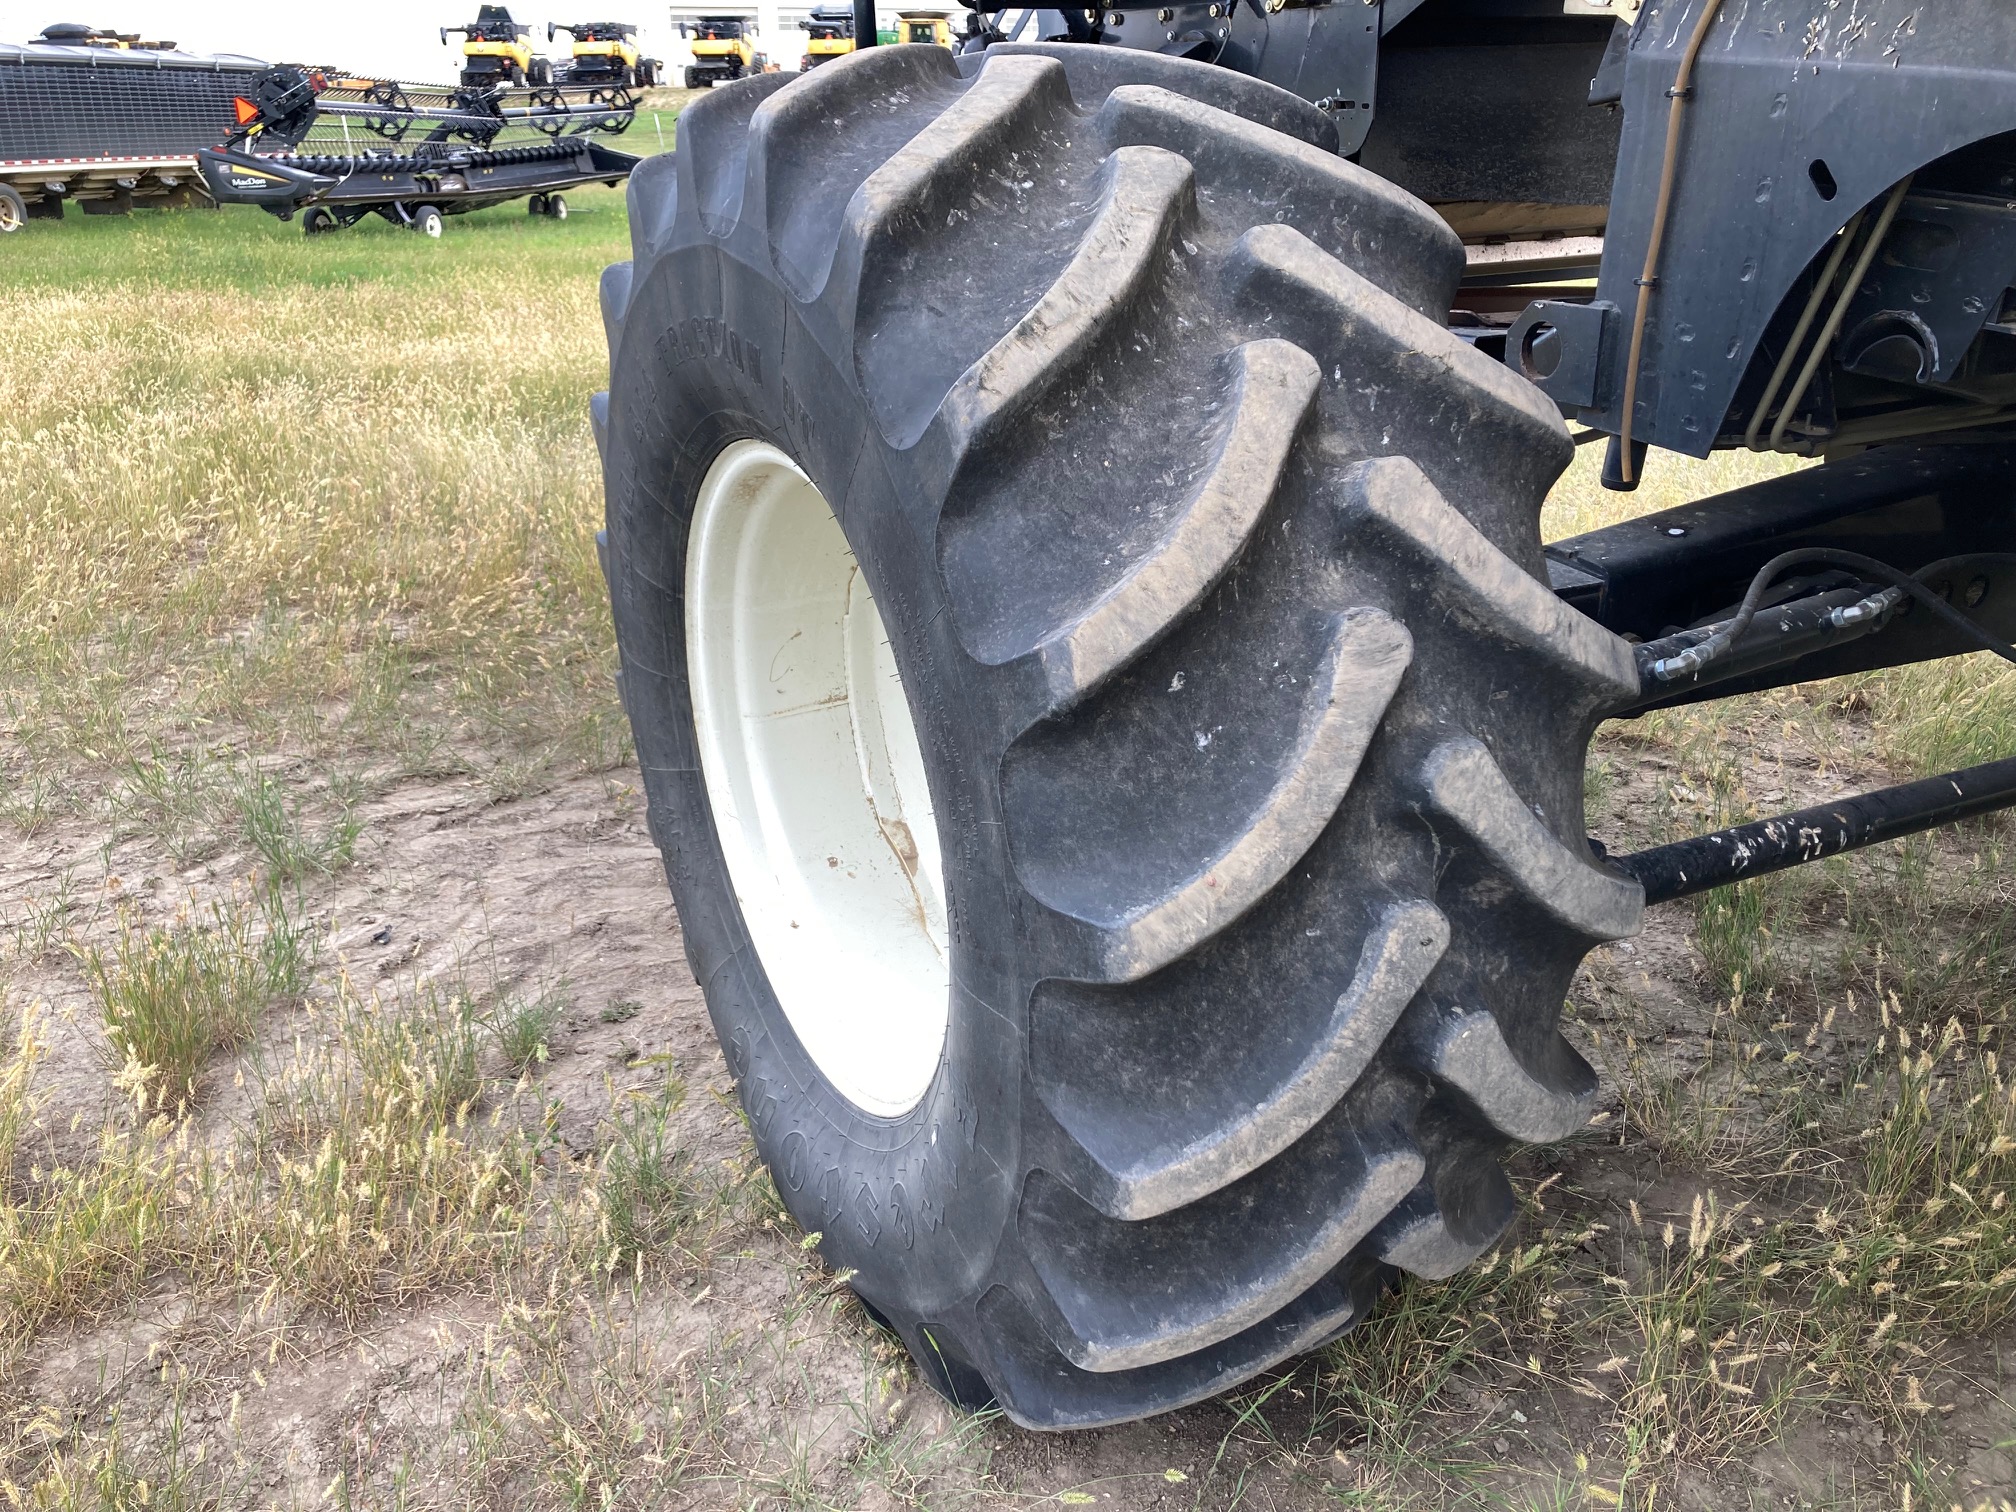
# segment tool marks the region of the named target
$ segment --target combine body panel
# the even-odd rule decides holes
[[[706,87],[763,71],[766,62],[759,48],[759,26],[752,8],[743,12],[724,11],[674,16],[680,35],[688,40],[693,59],[683,75],[686,88]]]
[[[1947,0],[1935,7],[1882,3],[1860,7],[1854,24],[1823,10],[1811,30],[1742,25],[1742,8],[1725,2],[1693,70],[1678,162],[1638,347],[1633,440],[1696,456],[1749,443],[1752,431],[1775,448],[1814,456],[1869,442],[2006,421],[2016,407],[2016,331],[2009,321],[2016,257],[2016,12],[1999,0]],[[1622,127],[1599,286],[1560,329],[1562,366],[1531,376],[1572,415],[1613,434],[1624,430],[1627,371],[1667,150],[1667,96],[1698,14],[1668,0],[1641,16],[1621,76]],[[1766,388],[1817,277],[1852,221],[1856,234],[1793,366],[1766,405]],[[1786,406],[1805,356],[1833,313],[1832,298],[1845,299],[1811,382]],[[1552,306],[1532,312],[1517,336],[1551,319]],[[1856,269],[1880,222],[1883,236],[1857,278]]]
[[[809,17],[798,23],[807,34],[807,40],[799,71],[804,72],[855,50],[852,6],[815,6]]]
[[[56,27],[44,34],[61,40],[0,46],[0,181],[19,202],[0,205],[0,229],[16,229],[23,218],[60,218],[67,203],[75,202],[87,213],[120,213],[133,208],[207,203],[194,160],[198,150],[221,142],[240,124],[233,101],[267,65],[245,57],[193,55],[139,44],[139,38],[113,38],[78,27]]]
[[[536,56],[530,42],[531,26],[515,22],[506,6],[480,5],[476,20],[463,26],[442,28],[439,33],[444,46],[452,33],[463,36],[460,81],[464,86],[550,84],[552,71],[546,60]]]

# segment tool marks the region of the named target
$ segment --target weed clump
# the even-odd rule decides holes
[[[637,1263],[640,1257],[674,1242],[705,1205],[690,1154],[681,1147],[671,1121],[683,1099],[684,1085],[674,1080],[653,1095],[633,1095],[618,1103],[609,1126],[609,1142],[586,1196],[597,1216],[598,1269],[610,1272]]]
[[[531,998],[505,997],[485,1020],[508,1066],[516,1074],[522,1075],[550,1058],[552,1035],[566,1013],[566,1001],[556,993],[544,993]]]
[[[260,1010],[271,1001],[299,994],[306,984],[313,957],[307,936],[281,909],[231,905],[213,902],[205,922],[186,918],[169,927],[137,927],[122,919],[118,935],[108,950],[89,946],[76,951],[98,1006],[112,1054],[122,1065],[121,1082],[142,1108],[170,1109],[194,1100],[199,1072],[212,1053],[240,1045],[250,1037]]]
[[[211,1247],[220,1265],[249,1267],[271,1278],[269,1284],[341,1313],[480,1271],[525,1235],[524,1199],[534,1181],[535,1137],[506,1123],[500,1107],[485,1121],[475,1117],[484,1088],[478,1067],[479,1025],[467,999],[426,992],[406,1003],[361,999],[346,990],[339,999],[326,1043],[297,1045],[294,1057],[269,1085],[263,1145],[249,1171],[232,1162],[215,1172],[206,1197],[214,1219]],[[256,1190],[270,1185],[270,1201]]]
[[[1996,1055],[1973,1044],[1953,1019],[1935,1034],[1894,1023],[1886,1004],[1883,1040],[1894,1043],[1897,1059],[1867,1084],[1876,1115],[1863,1135],[1862,1195],[1869,1231],[1841,1260],[1852,1285],[1892,1307],[1914,1310],[1950,1330],[1991,1331],[2016,1314],[2016,1086],[2004,1073]]]
[[[272,775],[254,770],[244,778],[236,798],[244,839],[264,861],[273,879],[294,883],[309,877],[333,873],[351,864],[362,823],[345,807],[328,825],[315,826],[305,818],[298,803],[290,801],[287,786]]]
[[[0,1362],[11,1344],[27,1345],[37,1327],[50,1318],[93,1314],[140,1278],[168,1238],[177,1152],[162,1120],[137,1131],[103,1130],[92,1161],[31,1174],[17,1197],[0,1196]]]
[[[36,1068],[48,1051],[40,1032],[41,1013],[33,1008],[16,1013],[10,1026],[5,1017],[0,1017],[0,1198],[4,1198],[22,1137],[32,1125],[39,1102],[33,1087]]]

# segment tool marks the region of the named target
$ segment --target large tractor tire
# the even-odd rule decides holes
[[[944,1394],[1047,1429],[1128,1420],[1199,1399],[1333,1337],[1363,1317],[1396,1271],[1447,1277],[1491,1246],[1516,1209],[1498,1159],[1507,1142],[1560,1139],[1584,1123],[1596,1078],[1556,1029],[1570,975],[1591,945],[1635,931],[1643,895],[1592,857],[1582,830],[1582,762],[1595,722],[1636,693],[1630,649],[1548,592],[1537,531],[1541,499],[1572,453],[1562,422],[1536,391],[1444,330],[1462,248],[1426,206],[1336,156],[1328,120],[1293,96],[1219,69],[1113,49],[1008,45],[956,60],[939,48],[885,47],[721,90],[682,115],[679,153],[643,163],[629,185],[634,258],[603,276],[612,386],[592,407],[608,489],[606,548],[626,705],[685,942],[758,1143],[785,1204]]]

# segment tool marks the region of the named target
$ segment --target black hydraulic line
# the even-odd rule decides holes
[[[2016,757],[1999,760],[1610,859],[1609,864],[1642,884],[1647,904],[1660,903],[2016,805]]]
[[[1996,636],[1968,616],[1949,605],[1928,587],[1924,579],[1961,558],[1944,559],[1910,574],[1861,554],[1821,546],[1788,551],[1771,559],[1756,573],[1736,615],[1716,626],[1707,637],[1672,654],[1663,654],[1664,641],[1635,647],[1641,680],[1648,688],[1698,676],[1700,670],[1723,653],[1750,628],[1768,585],[1788,567],[1805,563],[1816,563],[1855,571],[1902,592],[1938,618],[2006,661],[2016,664],[2016,647]],[[1979,560],[2000,559],[2002,554],[1982,553]],[[1867,614],[1888,613],[1876,609],[1872,600]]]
[[[1722,654],[1694,671],[1688,686],[1711,684],[1799,658],[1886,628],[1904,597],[1900,589],[1875,590],[1865,584],[1831,588],[1760,611],[1742,634],[1730,641]],[[1723,627],[1719,624],[1689,629],[1634,647],[1644,697],[1648,702],[1670,695],[1673,687],[1659,679],[1651,669],[1711,640]]]

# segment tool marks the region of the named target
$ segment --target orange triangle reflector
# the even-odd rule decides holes
[[[256,119],[261,113],[256,105],[242,97],[234,97],[233,102],[237,123],[242,126]]]

